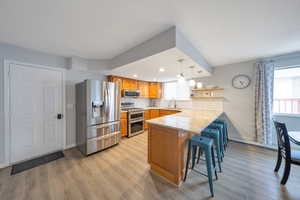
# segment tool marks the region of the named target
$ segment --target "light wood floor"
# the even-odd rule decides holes
[[[87,200],[124,199],[140,200],[145,199],[209,199],[210,195],[206,178],[195,173],[191,172],[188,177],[187,182],[178,188],[167,183],[163,180],[150,173],[147,161],[147,132],[129,139],[124,139],[121,144],[107,150],[88,157],[83,157],[76,149],[72,149],[65,152],[65,158],[53,162],[24,172],[13,176],[9,176],[11,168],[7,168],[0,170],[0,200],[29,200],[68,199],[72,200],[83,199]],[[255,147],[237,143],[230,143],[223,164],[223,173],[219,174],[219,180],[214,182],[215,192],[215,199],[226,200],[236,200],[253,199],[258,200],[287,199],[300,199],[300,167],[294,166],[292,167],[290,179],[285,187],[280,186],[280,182],[281,170],[278,177],[273,171],[276,156],[275,152]]]

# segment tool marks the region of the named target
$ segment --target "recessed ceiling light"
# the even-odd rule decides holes
[[[135,77],[138,77],[137,74],[132,75]]]
[[[157,81],[156,77],[155,79],[154,77],[153,81]]]
[[[164,72],[166,70],[164,68],[160,68],[159,70],[160,72]]]

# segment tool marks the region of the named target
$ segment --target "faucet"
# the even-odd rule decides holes
[[[168,107],[170,107],[171,109],[172,105],[172,100],[173,102],[173,108],[177,109],[175,108],[177,108],[177,104],[176,99],[173,99],[169,101]]]

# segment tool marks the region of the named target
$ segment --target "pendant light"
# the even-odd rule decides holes
[[[195,87],[196,83],[194,79],[193,78],[193,72],[194,66],[190,66],[189,68],[191,69],[191,80],[189,80],[189,86],[191,87]]]
[[[182,71],[182,61],[183,63],[184,59],[179,59],[178,61],[180,64],[180,73],[176,76],[178,77],[178,81],[181,82],[185,81],[184,75]]]

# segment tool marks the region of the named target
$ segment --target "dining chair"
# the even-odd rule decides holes
[[[285,165],[283,177],[282,176],[281,183],[283,185],[285,185],[289,177],[290,172],[291,164],[300,165],[300,151],[294,150],[292,150],[290,144],[290,140],[287,129],[285,124],[273,120],[276,129],[278,145],[278,153],[276,166],[274,170],[276,173],[280,169],[282,158],[286,159],[285,160]]]

